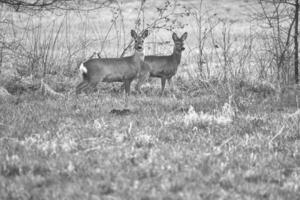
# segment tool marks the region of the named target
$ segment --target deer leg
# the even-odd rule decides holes
[[[135,88],[138,93],[141,94],[141,89],[140,91],[141,86],[149,77],[150,73],[148,72],[141,72],[141,74],[139,75],[137,83]]]
[[[124,91],[125,87],[125,83],[123,83],[120,87],[119,91],[122,92]]]
[[[145,62],[141,62],[141,71],[139,73],[138,77],[138,81],[136,85],[136,89],[140,94],[141,92],[140,88],[143,83],[149,78],[150,74],[150,65]]]
[[[138,78],[138,80],[136,84],[135,89],[140,95],[141,93],[141,92],[140,88],[143,82],[143,78],[141,74]]]
[[[90,83],[87,81],[83,81],[77,85],[76,90],[76,95],[80,94],[81,92],[86,90],[89,86]]]
[[[141,89],[140,91],[141,84],[139,80],[138,79],[137,85],[136,83],[135,89],[140,95],[141,93]]]
[[[90,86],[92,90],[92,92],[98,91],[97,90],[97,82],[92,82],[91,84],[90,82]]]
[[[170,88],[171,92],[174,93],[174,85],[172,79],[172,77],[168,79],[168,81]]]
[[[128,97],[130,94],[130,85],[132,80],[126,80],[124,81],[125,91],[125,106],[127,109],[128,105]]]
[[[166,78],[161,78],[161,91],[160,96],[162,96],[164,92],[165,86]]]

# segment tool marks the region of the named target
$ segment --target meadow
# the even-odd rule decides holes
[[[211,23],[203,24],[204,30],[214,25],[214,17],[216,12],[219,22],[214,29],[215,37],[205,43],[205,62],[201,70],[197,62],[199,53],[197,21],[192,15],[182,16],[172,15],[183,28],[176,26],[170,31],[163,28],[153,30],[145,41],[146,54],[164,55],[172,52],[173,44],[171,36],[173,30],[180,35],[184,32],[188,32],[188,37],[177,74],[174,78],[175,90],[173,94],[167,84],[164,96],[159,97],[160,81],[153,78],[143,85],[141,94],[132,91],[127,112],[115,112],[124,108],[123,94],[118,83],[100,83],[96,91],[76,96],[73,89],[82,80],[78,72],[78,64],[87,59],[95,52],[100,52],[102,57],[119,57],[130,41],[130,30],[136,27],[136,14],[140,4],[134,1],[125,1],[121,4],[123,17],[116,18],[116,23],[110,26],[115,7],[88,12],[54,13],[36,19],[31,16],[12,14],[16,22],[27,27],[41,24],[38,28],[31,31],[11,33],[7,31],[7,37],[22,38],[21,43],[27,51],[17,56],[7,53],[4,57],[1,71],[26,69],[15,82],[26,83],[42,79],[46,86],[52,89],[48,91],[44,88],[25,88],[19,84],[6,85],[7,91],[11,92],[11,100],[0,100],[0,199],[44,200],[57,199],[119,199],[138,200],[221,199],[300,199],[300,124],[299,89],[278,91],[272,78],[259,77],[265,72],[253,61],[259,56],[248,56],[248,40],[254,33],[247,30],[255,29],[255,35],[260,34],[260,29],[249,20],[248,15],[257,5],[251,1],[223,0],[204,1],[203,8],[207,13],[203,17]],[[157,18],[155,5],[159,4],[164,5],[164,1],[146,1],[144,14],[146,22],[150,24]],[[192,5],[194,9],[199,7],[198,1],[178,1],[185,6]],[[227,69],[223,67],[224,58],[231,58]],[[261,45],[257,41],[250,45],[253,49]],[[231,48],[223,48],[222,41],[226,44],[230,44]],[[224,72],[228,73],[228,80],[224,80]],[[3,16],[12,15],[2,10]],[[125,55],[130,55],[132,51],[128,51]],[[217,44],[220,48],[214,49]]]

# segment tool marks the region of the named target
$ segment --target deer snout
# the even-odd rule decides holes
[[[143,50],[143,46],[141,45],[142,46],[139,45],[135,48],[139,51],[142,51]]]
[[[181,47],[181,51],[184,51],[185,49],[185,47]]]

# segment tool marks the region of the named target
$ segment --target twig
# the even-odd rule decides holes
[[[133,42],[133,40],[129,41],[131,42],[125,47],[127,48],[124,48],[123,52],[122,52],[120,57],[123,58],[121,57],[125,57],[124,56],[127,51],[131,46]]]
[[[90,137],[88,138],[84,138],[79,140],[78,142],[90,141],[94,141],[99,139],[103,139],[100,137]]]
[[[270,146],[273,141],[274,140],[280,135],[282,134],[285,127],[284,125],[275,136],[269,141],[269,144]]]
[[[233,139],[233,136],[232,136],[226,140],[218,147],[219,149],[226,145],[228,143]]]
[[[1,139],[0,137],[0,141],[9,140],[16,142],[20,142],[20,140],[16,138],[10,137],[2,137]]]
[[[84,153],[88,153],[92,151],[98,150],[102,148],[102,145],[98,145],[98,146],[86,149],[83,151],[78,152],[75,154]]]
[[[43,95],[49,95],[53,97],[64,97],[64,95],[55,91],[48,85],[43,81],[43,78],[41,81],[41,85],[40,89],[41,87],[41,93],[42,91]]]

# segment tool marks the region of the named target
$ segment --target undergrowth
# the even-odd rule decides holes
[[[120,85],[110,86],[99,86],[98,91],[88,94],[84,94],[77,97],[68,92],[64,92],[65,97],[55,99],[43,96],[36,92],[21,94],[18,103],[5,103],[0,105],[0,181],[0,199],[176,199],[298,199],[300,194],[299,181],[299,167],[300,161],[299,146],[299,109],[291,105],[284,108],[272,92],[266,92],[255,85],[235,84],[230,88],[237,88],[234,93],[223,93],[225,86],[214,81],[196,89],[191,86],[197,83],[178,81],[174,95],[167,89],[165,97],[157,97],[160,88],[154,85],[141,88],[148,91],[141,95],[131,95],[130,100],[129,111],[121,115],[110,110],[123,108],[123,94],[113,91]],[[186,86],[191,90],[185,90]]]

